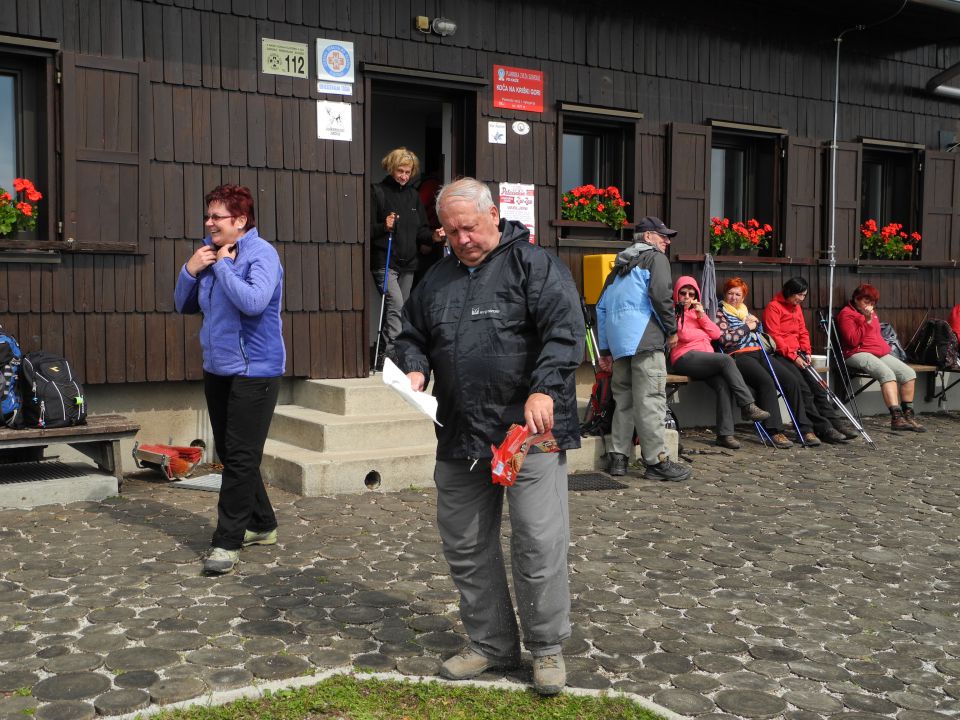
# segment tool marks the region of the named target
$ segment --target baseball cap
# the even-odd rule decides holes
[[[678,231],[668,228],[659,218],[651,216],[646,216],[636,223],[635,228],[635,233],[641,233],[649,231],[655,232],[667,237],[672,237],[676,235]]]

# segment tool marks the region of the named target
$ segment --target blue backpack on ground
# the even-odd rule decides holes
[[[22,418],[21,414],[22,404],[18,386],[18,379],[22,356],[22,351],[15,337],[5,332],[0,325],[0,422],[7,426],[14,427],[21,426]]]

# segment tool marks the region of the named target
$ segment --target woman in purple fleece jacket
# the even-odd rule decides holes
[[[207,210],[204,219],[208,235],[203,244],[182,267],[175,288],[176,311],[186,314],[203,313],[200,338],[203,354],[204,388],[217,454],[223,464],[217,527],[202,569],[209,574],[223,574],[234,570],[242,546],[275,544],[277,521],[260,474],[261,458],[285,366],[285,353],[280,316],[284,275],[276,250],[256,232],[253,198],[246,186],[220,185],[204,197]]]

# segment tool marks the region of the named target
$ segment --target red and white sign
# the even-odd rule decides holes
[[[539,113],[543,113],[544,77],[542,71],[530,69],[493,65],[494,84],[493,103],[495,107]]]
[[[501,182],[499,186],[500,202],[500,214],[503,218],[520,222],[531,232],[529,240],[531,244],[536,244],[536,236],[535,189],[533,184],[522,184]]]

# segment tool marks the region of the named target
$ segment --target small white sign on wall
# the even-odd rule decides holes
[[[319,80],[350,83],[354,83],[354,47],[352,42],[317,38],[317,76]]]
[[[349,103],[326,101],[317,101],[317,125],[318,139],[325,139],[345,141],[352,141],[352,107]]]
[[[492,144],[506,144],[506,123],[501,121],[488,121],[488,141]]]
[[[262,61],[261,72],[271,74],[302,78],[309,78],[308,57],[308,47],[306,43],[299,43],[266,38],[262,38]]]
[[[501,182],[499,187],[500,201],[499,205],[501,217],[522,223],[530,232],[529,242],[535,244],[536,236],[535,188],[533,184],[526,184]]]

